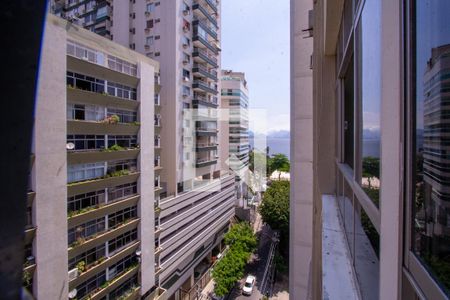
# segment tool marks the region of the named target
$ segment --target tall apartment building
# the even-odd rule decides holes
[[[233,171],[236,176],[236,184],[237,190],[236,205],[239,207],[246,207],[246,201],[248,198],[248,189],[249,153],[250,149],[249,138],[249,94],[244,72],[234,72],[230,70],[222,70],[221,85],[221,107],[228,116],[228,122],[223,126],[223,130],[230,134],[224,135],[222,140],[221,138],[220,144],[229,149],[229,153],[228,157],[222,157],[221,160],[223,168],[229,167]]]
[[[134,0],[130,1],[116,0],[62,0],[53,2],[54,13],[160,62],[161,73],[160,107],[156,117],[162,116],[161,126],[158,130],[158,136],[161,167],[157,177],[160,188],[160,197],[155,198],[157,207],[155,240],[156,250],[156,283],[167,290],[166,295],[174,298],[191,296],[196,293],[198,277],[193,274],[202,274],[211,261],[212,253],[220,250],[220,243],[234,212],[234,176],[230,175],[228,168],[223,169],[219,161],[220,157],[227,155],[228,150],[217,144],[220,135],[224,134],[217,119],[217,109],[220,104],[218,73],[220,69],[220,4],[214,0],[186,0],[162,1]]]
[[[293,159],[291,168],[290,295],[293,299],[354,299],[450,299],[450,235],[448,105],[450,97],[450,34],[447,15],[450,8],[449,1],[407,1],[377,0],[355,1],[291,0],[291,151]]]
[[[163,291],[155,286],[155,211],[154,118],[158,87],[156,83],[160,64],[153,60],[52,15],[48,15],[46,19],[40,66],[32,151],[33,157],[30,178],[29,209],[34,238],[27,230],[27,255],[24,283],[37,299],[117,299],[123,297],[138,299],[145,294],[160,295]]]

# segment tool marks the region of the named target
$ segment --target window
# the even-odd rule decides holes
[[[137,100],[137,92],[136,88],[132,88],[121,84],[111,82],[107,82],[107,93],[112,96],[118,97],[130,100]]]
[[[81,74],[76,73],[67,71],[67,85],[70,87],[88,91],[99,93],[103,93],[105,90],[105,81],[103,80]]]
[[[113,254],[119,251],[132,242],[137,240],[137,228],[132,230],[124,233],[109,241],[108,246],[108,251],[110,255],[115,255]]]
[[[105,109],[102,107],[94,105],[76,104],[68,103],[67,108],[67,118],[70,120],[78,120],[95,121],[99,121],[104,119],[105,117]]]
[[[97,20],[107,16],[108,13],[107,6],[104,6],[97,9]]]
[[[68,269],[69,271],[74,268],[77,267],[78,262],[84,262],[85,266],[89,266],[93,263],[102,258],[105,257],[105,246],[106,245],[102,244],[74,257],[71,259],[69,259],[68,265]]]
[[[133,159],[129,160],[122,160],[118,161],[108,162],[107,173],[109,174],[113,174],[111,173],[127,170],[130,172],[136,172],[137,170],[137,161],[136,159]]]
[[[187,55],[189,54],[183,52],[183,63],[187,64],[190,63],[190,55]]]
[[[68,182],[74,182],[86,180],[101,177],[105,175],[105,162],[98,162],[96,163],[88,163],[84,164],[70,165],[67,167],[68,177]]]
[[[154,56],[157,57],[161,56],[160,55],[160,52],[155,52]]]
[[[148,37],[146,39],[146,45],[150,46],[153,45],[154,39],[154,37],[152,36]]]
[[[182,93],[184,97],[186,97],[190,96],[190,88],[188,86],[184,86],[184,84],[182,88]]]
[[[105,218],[102,217],[95,220],[90,221],[75,227],[68,229],[68,242],[69,246],[80,239],[88,239],[93,236],[105,230]]]
[[[125,198],[129,196],[136,195],[137,193],[137,184],[135,181],[134,183],[130,183],[121,185],[111,188],[109,188],[108,193],[108,201],[110,202],[120,200]]]
[[[358,70],[358,94],[361,125],[359,126],[360,154],[359,168],[361,168],[361,185],[366,193],[376,206],[379,206],[380,180],[380,118],[381,96],[381,34],[379,29],[381,26],[381,1],[367,0],[364,5],[356,33]]]
[[[108,67],[113,70],[127,74],[134,76],[138,75],[137,74],[137,65],[128,62],[111,55],[108,55]]]
[[[152,20],[147,20],[147,24],[146,28],[150,29],[153,28],[154,24],[154,21]]]
[[[410,203],[412,207],[411,234],[411,241],[410,246],[415,258],[421,262],[447,296],[450,296],[450,168],[449,162],[450,157],[449,147],[450,143],[449,131],[450,101],[450,28],[448,24],[448,13],[450,9],[450,2],[443,0],[432,0],[428,1],[413,1],[413,12],[412,26],[416,30],[412,32],[413,48],[412,54],[411,99],[412,115],[414,127],[411,132],[414,140],[409,147],[413,158],[411,168],[413,174],[412,178]],[[421,287],[427,294],[428,287]]]
[[[100,190],[96,191],[69,197],[68,198],[68,205],[67,209],[68,213],[81,210],[87,208],[91,207],[96,206],[105,202],[105,190]]]
[[[132,123],[137,121],[137,112],[120,109],[108,108],[107,112],[107,116],[109,117],[113,115],[117,115],[119,118],[119,122],[122,123]]]
[[[110,280],[114,278],[125,271],[130,267],[136,264],[137,260],[136,255],[132,254],[120,260],[116,263],[108,268],[108,277]]]
[[[113,147],[111,146],[117,145],[124,148],[136,148],[138,144],[137,143],[137,136],[133,135],[109,135],[108,138],[108,147]]]
[[[133,206],[133,207],[126,208],[124,209],[111,214],[108,217],[108,228],[112,229],[121,225],[125,222],[133,218],[137,218],[137,206]]]
[[[190,46],[190,39],[184,36],[181,37],[182,41],[182,44],[184,48],[186,48]]]
[[[149,3],[148,5],[147,3],[146,11],[151,13],[152,12],[153,12],[155,7],[154,3]]]
[[[88,294],[94,290],[102,286],[106,281],[106,273],[105,271],[101,271],[101,272],[95,275],[76,287],[77,293],[77,297],[81,299],[84,296]]]
[[[357,10],[353,0],[345,0],[344,6],[343,19],[338,37],[336,61],[337,81],[336,90],[339,106],[336,126],[339,128],[336,186],[337,186],[336,196],[345,231],[345,235],[352,259],[353,265],[363,299],[378,299],[379,285],[379,234],[377,230],[379,228],[378,209],[369,202],[378,203],[379,183],[379,175],[376,171],[379,166],[379,140],[374,143],[367,143],[370,137],[379,137],[374,134],[379,132],[380,92],[380,47],[381,43],[379,27],[381,27],[380,4],[378,0],[366,0],[359,3],[365,6]],[[366,193],[360,193],[361,187]],[[363,11],[356,15],[355,11]]]
[[[155,40],[159,40],[160,39],[160,35],[156,35],[155,38]]]
[[[188,70],[184,69],[182,71],[183,80],[185,81],[189,81],[190,79],[190,72]]]

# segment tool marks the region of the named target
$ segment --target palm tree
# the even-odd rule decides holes
[[[280,154],[278,154],[273,155],[270,159],[270,167],[271,171],[278,170],[279,172],[279,181],[281,178],[281,172],[289,172],[290,170],[290,162],[286,155],[278,153]]]

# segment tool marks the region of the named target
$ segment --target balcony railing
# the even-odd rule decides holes
[[[211,65],[216,68],[218,67],[218,62],[217,58],[210,54],[204,49],[194,47],[193,53],[193,57],[198,57],[202,59],[205,62]]]
[[[217,9],[218,4],[217,1],[213,0],[202,0],[207,3],[209,7],[213,10],[214,13],[217,13],[218,11],[218,7]],[[200,4],[200,5],[202,4],[200,0],[195,0],[194,3],[196,4]]]
[[[217,159],[215,158],[201,158],[196,160],[196,167],[203,167],[216,164],[217,163]]]
[[[208,83],[200,80],[194,80],[192,87],[201,89],[206,92],[212,93],[216,95],[218,92],[216,87],[214,86],[209,85]]]
[[[198,29],[197,31],[195,27],[194,30],[194,34],[192,39],[194,43],[195,42],[197,41],[199,42],[204,46],[210,50],[215,54],[218,54],[218,50],[219,50],[216,45],[216,44],[209,41],[208,41],[207,37],[202,36],[198,34]]]
[[[136,77],[137,75],[137,65],[128,62],[111,55],[107,55],[107,54],[72,41],[67,41],[67,54],[71,56],[76,57],[80,59],[85,60],[98,65],[109,68],[109,69]],[[107,57],[106,64],[105,63],[103,57]]]
[[[205,9],[202,5],[198,3],[194,3],[192,7],[194,11],[199,11],[207,18],[209,22],[215,26],[217,28],[218,26],[217,21],[213,16],[213,15],[209,13],[207,9]]]
[[[196,19],[193,21],[194,29],[196,25],[201,27],[207,32],[215,39],[217,39],[217,32],[214,26],[210,26],[204,21],[197,19]]]
[[[198,73],[204,76],[214,80],[216,81],[218,80],[217,75],[217,71],[213,70],[208,70],[208,68],[200,64],[196,63],[194,63],[192,71],[194,73]]]

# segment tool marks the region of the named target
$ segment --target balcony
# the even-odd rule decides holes
[[[215,158],[204,158],[200,159],[197,159],[196,162],[196,168],[204,167],[212,165],[215,165],[217,163],[217,159]]]
[[[207,151],[217,150],[218,144],[214,143],[197,143],[196,146],[196,152],[200,152]]]
[[[72,228],[90,221],[126,208],[131,207],[137,204],[140,198],[140,195],[134,195],[124,199],[113,201],[107,203],[103,203],[96,206],[90,207],[86,209],[80,211],[72,212],[68,214],[68,227]]]
[[[192,88],[195,90],[214,94],[215,95],[219,94],[216,87],[211,87],[207,82],[199,80],[194,80],[193,85],[192,83]]]
[[[73,120],[67,120],[67,134],[85,134],[100,135],[104,134],[119,135],[137,135],[139,131],[139,125],[133,123],[125,124],[117,123],[119,124],[114,124],[102,122],[89,121]]]
[[[127,149],[115,151],[110,151],[107,149],[90,150],[72,151],[68,151],[67,156],[67,160],[68,164],[72,165],[73,164],[92,163],[100,161],[107,161],[131,159],[135,159],[139,156],[140,149],[136,148]]]
[[[198,95],[197,96],[194,92],[194,96],[192,102],[194,110],[199,108],[199,105],[201,105],[212,108],[216,108],[218,107],[218,103],[207,99],[208,98]]]
[[[129,268],[123,273],[119,276],[111,280],[107,281],[104,285],[106,287],[101,287],[96,290],[92,293],[88,299],[93,300],[105,299],[106,295],[111,292],[118,287],[123,283],[131,278],[138,273],[139,269],[139,265],[136,265]],[[127,297],[127,299],[131,299],[133,298]]]
[[[208,19],[208,21],[212,24],[217,28],[218,26],[217,21],[215,18],[205,7],[198,3],[194,3],[192,7],[194,13],[199,13]]]
[[[92,104],[105,107],[113,107],[126,109],[136,111],[140,104],[138,101],[113,96],[106,93],[101,93],[75,88],[67,87],[67,100],[73,103],[84,104]]]
[[[197,127],[196,130],[196,135],[199,136],[217,136],[218,132],[218,130],[214,128],[205,128]]]
[[[198,34],[198,32],[195,27],[194,30],[194,32],[192,40],[193,40],[194,46],[204,48],[206,47],[207,48],[215,54],[217,55],[219,50],[214,43],[211,42],[207,40],[207,38],[202,36]]]
[[[36,227],[31,227],[30,225],[25,231],[24,242],[25,246],[26,244],[30,244],[33,240],[36,234]]]
[[[128,86],[137,86],[139,82],[139,78],[135,76],[118,71],[107,66],[104,66],[91,61],[86,58],[79,58],[71,55],[67,55],[67,70],[78,73],[84,74],[88,74],[93,77],[106,79],[115,82],[119,82]]]
[[[135,182],[139,178],[140,172],[133,172],[135,173],[130,173],[122,175],[123,176],[105,177],[98,178],[77,182],[69,183],[67,186],[67,191],[68,197],[93,191],[102,189],[109,188],[124,184]]]
[[[200,77],[205,77],[214,80],[216,83],[218,80],[217,75],[217,71],[213,70],[207,70],[209,69],[205,66],[201,65],[197,63],[194,63],[192,71],[194,74]]]
[[[213,26],[208,26],[208,24],[201,20],[197,19],[192,22],[194,28],[198,26],[202,27],[203,29],[215,39],[217,40],[218,36],[216,30]]]
[[[141,243],[139,241],[135,241],[121,249],[109,257],[104,257],[104,258],[85,267],[85,269],[80,275],[80,271],[78,271],[79,275],[75,278],[69,282],[69,290],[71,290],[87,280],[92,276],[97,273],[113,265],[123,258],[135,253]]]
[[[134,219],[130,219],[126,220],[118,226],[106,231],[101,232],[80,243],[75,244],[68,248],[68,255],[69,259],[81,254],[89,250],[98,245],[100,245],[118,236],[134,229],[139,225],[140,219],[135,217]]]
[[[194,47],[194,49],[192,55],[194,59],[195,60],[201,62],[206,63],[210,65],[215,68],[219,67],[218,66],[218,62],[217,58],[212,55],[209,54],[205,49]]]

